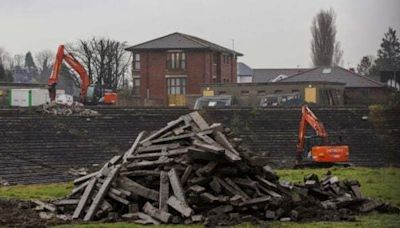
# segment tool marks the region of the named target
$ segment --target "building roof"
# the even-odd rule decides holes
[[[310,69],[302,68],[277,68],[275,69],[253,69],[253,82],[270,82],[276,78],[281,75],[287,76],[291,76],[300,73],[298,72],[303,72]]]
[[[253,69],[244,63],[240,62],[238,62],[237,65],[237,74],[239,77],[242,76],[253,76]]]
[[[310,81],[316,82],[314,81],[335,82],[341,82],[346,84],[345,87],[383,87],[384,84],[369,78],[365,76],[360,75],[354,72],[350,71],[338,66],[333,67],[320,67],[296,74],[282,80],[279,82],[306,82]]]
[[[200,50],[205,49],[217,51],[224,52],[232,54],[239,56],[243,56],[243,54],[208,41],[197,37],[181,33],[176,32],[171,34],[161,37],[139,44],[124,49],[128,51],[150,50],[154,50],[177,49],[198,49]]]

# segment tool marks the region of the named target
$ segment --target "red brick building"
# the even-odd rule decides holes
[[[189,103],[188,98],[201,95],[201,84],[220,83],[229,83],[236,82],[237,78],[237,57],[242,56],[242,54],[210,42],[196,37],[180,33],[174,33],[152,40],[125,49],[133,53],[133,83],[134,87],[133,92],[140,105],[159,105],[184,106]]]

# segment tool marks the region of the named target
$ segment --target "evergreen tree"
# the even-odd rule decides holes
[[[29,69],[35,69],[37,68],[32,55],[30,51],[28,51],[25,56],[25,67]]]
[[[32,55],[30,51],[29,50],[25,56],[25,68],[27,80],[30,82],[39,82],[40,80],[37,68]]]
[[[364,56],[361,60],[360,64],[358,64],[357,68],[357,72],[362,75],[367,76],[371,75],[370,74],[371,69],[372,65],[372,57],[370,56]]]
[[[384,34],[384,38],[382,40],[381,47],[378,51],[377,56],[375,63],[380,70],[395,71],[400,70],[400,45],[399,40],[396,35],[396,31],[393,29],[389,27],[389,28],[388,32]]]

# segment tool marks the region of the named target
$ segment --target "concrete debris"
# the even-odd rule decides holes
[[[72,105],[56,104],[57,103],[51,104],[45,104],[37,108],[37,112],[39,112],[45,114],[53,115],[58,116],[77,116],[88,117],[99,116],[100,114],[96,111],[89,109],[85,108],[82,104],[78,102],[74,102]]]
[[[209,125],[196,111],[168,123],[165,127],[149,134],[140,133],[134,143],[126,153],[112,158],[98,171],[79,178],[74,181],[75,187],[67,199],[54,201],[53,204],[36,201],[42,212],[53,213],[64,219],[82,219],[86,221],[98,220],[105,221],[127,220],[140,224],[180,224],[202,223],[208,226],[229,226],[245,222],[257,222],[265,220],[291,221],[328,220],[352,220],[355,214],[377,210],[399,213],[399,208],[362,197],[359,181],[340,180],[330,173],[322,177],[313,174],[305,177],[303,183],[293,183],[282,180],[270,166],[255,166],[249,161],[250,155],[240,145],[241,139],[234,138],[233,134],[219,124]]]
[[[0,186],[9,186],[10,185],[9,182],[5,180],[0,177]]]

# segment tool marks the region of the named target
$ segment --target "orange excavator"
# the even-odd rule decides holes
[[[302,115],[299,128],[297,150],[297,163],[295,167],[299,168],[304,167],[329,167],[334,165],[349,166],[349,149],[348,145],[343,144],[341,135],[337,140],[332,140],[329,136],[323,124],[315,115],[308,106],[304,105],[302,108]],[[310,125],[317,134],[313,136],[306,136],[307,125]]]
[[[57,53],[55,62],[53,67],[52,72],[48,81],[48,87],[50,98],[52,102],[56,99],[56,88],[62,63],[64,60],[71,68],[77,72],[81,80],[81,84],[80,101],[83,103],[90,103],[97,104],[99,100],[101,103],[108,104],[115,104],[117,100],[117,94],[113,92],[106,92],[102,93],[95,85],[90,85],[90,78],[85,69],[79,61],[70,53],[65,50],[64,45],[59,45]],[[90,92],[88,96],[88,91]]]

